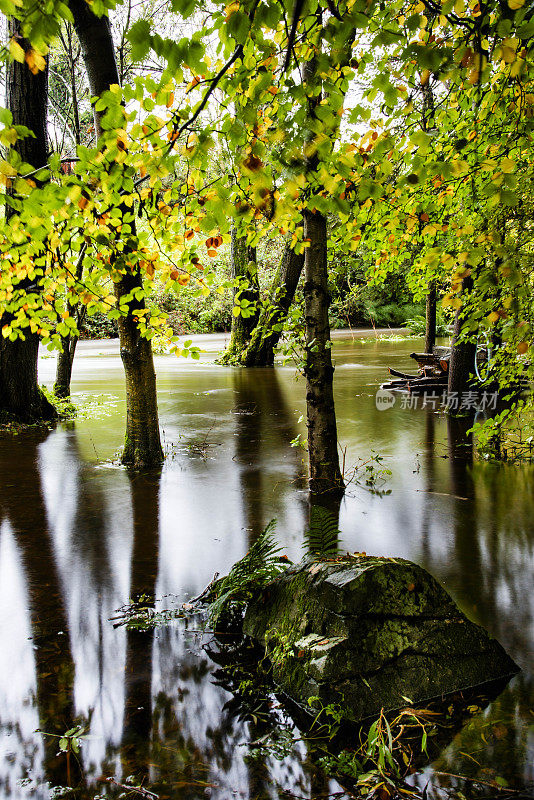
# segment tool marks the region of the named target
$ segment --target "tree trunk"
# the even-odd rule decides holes
[[[145,309],[144,300],[129,301],[127,314],[119,318],[118,322],[121,356],[125,372],[127,415],[125,446],[121,462],[137,467],[148,467],[160,465],[163,460],[159,429],[155,375],[151,341],[141,336],[133,312]],[[119,77],[116,63],[109,19],[95,16],[85,0],[70,0],[69,4],[74,17],[74,25],[81,45],[86,66],[92,95],[99,96],[113,84],[119,84]],[[124,276],[115,283],[114,290],[118,305],[135,289],[143,289],[142,275],[138,267],[130,267]],[[96,135],[102,134],[101,115],[94,111]]]
[[[70,334],[62,338],[62,348],[58,354],[56,369],[56,378],[54,386],[54,392],[57,398],[66,398],[70,396],[70,388],[74,358],[79,337],[78,335]],[[85,318],[87,309],[83,304],[78,303],[76,309],[77,325],[78,331]],[[75,274],[78,281],[81,281],[83,273],[83,261],[85,253],[85,246],[83,246],[79,256]]]
[[[433,280],[429,285],[429,290],[426,299],[426,323],[425,346],[424,353],[432,353],[435,345],[436,335],[437,309],[436,304],[436,286]]]
[[[305,364],[310,492],[315,493],[343,494],[345,488],[339,465],[337,429],[333,392],[333,372],[328,312],[329,300],[327,281],[327,224],[325,216],[316,209],[307,207],[304,211],[304,238],[309,244],[305,251],[305,281],[304,290],[306,335]],[[316,59],[304,63],[303,78],[307,90],[310,120],[314,119],[316,107],[320,101],[320,94],[312,94],[317,83],[316,72]],[[318,155],[314,153],[306,159],[306,171],[309,177],[316,173],[318,166]]]
[[[138,301],[131,301],[127,315],[118,318],[118,323],[120,347],[126,380],[127,419],[125,445],[122,457],[122,463],[138,467],[148,467],[160,465],[163,459],[159,430],[156,385],[156,381],[151,344],[149,340],[141,336],[132,309],[144,308],[145,304]],[[142,285],[139,272],[125,275],[115,286],[115,295],[118,302],[136,288]]]
[[[73,363],[78,340],[78,335],[70,334],[62,339],[62,348],[58,353],[54,391],[55,395],[60,398],[66,398],[70,396],[70,387]],[[67,23],[66,32],[66,40],[64,44],[65,53],[68,59],[69,67],[73,122],[75,142],[77,146],[81,144],[81,132],[79,114],[79,107],[76,84],[76,63],[73,50],[73,30],[71,25]],[[83,272],[83,257],[79,259],[75,277],[81,280]],[[82,304],[78,304],[76,311],[80,321],[85,308]]]
[[[38,360],[39,336],[26,330],[23,337],[12,341],[0,335],[0,412],[6,412],[25,422],[54,419],[58,414],[39,388],[37,364]],[[34,76],[26,64],[15,61],[7,64],[6,73],[7,108],[12,112],[14,125],[23,125],[31,129],[35,135],[19,139],[14,146],[23,161],[37,168],[47,164],[47,125],[48,67]],[[8,36],[16,38],[25,51],[31,48],[29,42],[21,37],[19,22],[11,18],[8,22]],[[15,285],[15,293],[25,294],[33,282],[27,278]],[[5,313],[0,320],[0,330],[14,319],[11,314]],[[6,218],[10,218],[15,210],[6,203]],[[13,189],[7,188],[7,194],[13,194]]]
[[[234,308],[245,299],[249,304],[245,310],[251,309],[250,316],[243,316],[240,312],[239,316],[232,316],[231,334],[229,346],[219,361],[223,364],[240,365],[245,349],[249,343],[252,332],[258,324],[259,314],[259,284],[256,260],[256,249],[246,245],[246,238],[238,238],[236,231],[233,228],[231,245],[232,267],[232,277],[239,282],[234,288]]]
[[[469,375],[474,372],[474,367],[476,355],[476,343],[471,341],[459,341],[465,328],[466,314],[465,304],[456,312],[448,379],[448,394],[457,393],[461,401],[461,394],[469,389]],[[463,279],[462,295],[463,301],[473,288],[473,280],[470,276]]]
[[[74,27],[80,43],[92,96],[99,96],[113,84],[121,85],[117,67],[109,18],[105,16],[99,17],[94,14],[86,0],[69,0],[69,6],[74,18]],[[102,132],[101,121],[102,115],[94,111],[94,117],[96,137],[100,136]]]
[[[73,335],[62,337],[62,348],[58,354],[56,372],[56,379],[54,385],[54,394],[59,398],[66,398],[70,396],[70,388],[73,363],[78,337]]]
[[[296,290],[304,265],[304,255],[296,253],[288,244],[285,248],[281,263],[273,280],[270,303],[261,312],[258,323],[251,335],[250,342],[242,357],[242,364],[248,367],[255,366],[259,367],[272,366],[274,362],[274,352],[280,338],[284,322],[294,298]]]

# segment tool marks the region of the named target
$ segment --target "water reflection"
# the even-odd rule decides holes
[[[49,528],[39,466],[39,448],[47,436],[47,431],[31,431],[25,438],[24,446],[17,457],[15,475],[11,438],[0,438],[0,485],[4,488],[0,497],[0,509],[3,535],[8,531],[13,537],[17,547],[21,572],[20,579],[24,586],[30,633],[28,640],[33,651],[34,686],[33,699],[37,710],[39,727],[43,735],[35,741],[43,744],[42,774],[51,785],[79,783],[81,776],[80,761],[59,751],[59,740],[65,732],[75,726],[74,697],[74,667],[67,616]],[[41,773],[40,765],[20,763],[20,778]],[[29,753],[39,746],[22,739],[18,743],[19,749]],[[7,731],[12,736],[22,736],[21,725]],[[11,793],[12,787],[10,783],[4,786],[8,797]],[[25,502],[20,504],[20,491],[24,494]],[[19,667],[12,663],[11,669]]]
[[[115,452],[123,433],[121,400],[111,417],[78,421],[75,427],[0,439],[0,603],[10,611],[0,618],[0,792],[11,799],[49,798],[46,783],[66,782],[65,756],[56,757],[57,745],[34,732],[36,728],[59,733],[81,719],[91,732],[83,747],[83,771],[71,778],[82,781],[82,798],[114,791],[103,779],[111,775],[121,782],[129,775],[166,797],[228,799],[234,791],[244,798],[281,796],[273,782],[310,798],[332,788],[306,761],[305,751],[280,764],[269,757],[247,764],[245,742],[262,736],[262,723],[242,722],[227,704],[232,695],[214,683],[214,665],[202,648],[206,638],[178,625],[146,633],[113,627],[114,609],[140,596],[165,608],[200,592],[217,571],[225,573],[272,518],[278,519],[277,536],[291,558],[298,559],[318,506],[308,506],[301,450],[288,445],[304,428],[296,421],[303,408],[303,387],[291,369],[236,370],[161,359],[158,382],[168,460],[160,476],[132,475],[103,462]],[[342,342],[335,349],[340,442],[347,447],[347,464],[377,449],[392,472],[389,496],[380,498],[354,485],[339,507],[329,510],[332,527],[341,529],[340,544],[349,550],[410,558],[428,568],[447,588],[471,618],[485,625],[525,670],[483,714],[473,718],[435,764],[439,770],[477,775],[492,769],[517,786],[534,779],[531,724],[534,699],[533,679],[534,472],[531,468],[509,469],[476,461],[462,426],[429,409],[377,411],[373,394],[388,365],[406,369],[412,344]],[[97,359],[92,346],[85,362],[83,342],[73,390],[122,392],[120,357]]]
[[[271,519],[277,518],[281,509],[277,499],[283,497],[288,483],[304,494],[296,502],[301,504],[303,516],[305,512],[306,477],[298,447],[291,449],[290,444],[299,434],[294,415],[289,408],[277,372],[270,369],[254,368],[249,370],[237,369],[232,370],[233,393],[234,405],[232,412],[235,417],[235,453],[232,459],[238,466],[244,528],[248,533],[248,544],[252,544]],[[276,470],[277,460],[285,462],[279,477],[270,493],[266,481],[272,482],[272,474]]]
[[[147,784],[149,775],[149,757],[152,722],[152,689],[154,629],[142,630],[127,629],[124,690],[124,714],[121,747],[122,773],[127,776],[133,775],[138,785]],[[130,472],[129,477],[132,508],[133,538],[129,601],[142,603],[149,608],[155,608],[159,545],[159,475]]]

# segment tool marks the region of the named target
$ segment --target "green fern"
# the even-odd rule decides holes
[[[213,626],[223,617],[230,616],[243,610],[247,602],[288,566],[288,557],[279,555],[281,550],[272,535],[277,521],[273,519],[252,545],[244,557],[234,564],[228,575],[217,581],[212,591],[214,598],[210,603],[208,610],[208,619]]]
[[[333,557],[339,554],[339,540],[340,532],[338,526],[338,516],[333,512],[321,506],[312,505],[310,515],[310,528],[306,535],[304,547],[308,554],[313,557]]]

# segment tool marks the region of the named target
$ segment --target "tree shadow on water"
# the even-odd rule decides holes
[[[79,721],[76,717],[74,705],[74,680],[75,668],[71,649],[68,617],[50,531],[41,475],[40,448],[49,435],[47,430],[37,429],[25,433],[23,440],[17,442],[17,456],[14,460],[11,437],[0,437],[0,511],[2,522],[9,522],[20,557],[32,638],[36,691],[34,701],[37,709],[44,750],[44,777],[53,786],[84,784],[84,777],[81,762],[74,753],[60,750],[59,743],[66,731],[75,727]],[[24,747],[27,752],[32,748]]]

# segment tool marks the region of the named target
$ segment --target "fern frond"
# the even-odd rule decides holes
[[[314,557],[318,556],[327,557],[331,557],[335,556],[340,552],[339,541],[340,532],[338,526],[338,516],[330,510],[321,506],[313,505],[310,512],[310,528],[305,537],[304,547],[308,554]]]
[[[208,611],[209,622],[213,625],[218,621],[222,614],[229,610],[230,606],[243,605],[286,568],[288,564],[288,559],[280,555],[281,549],[274,538],[273,533],[277,521],[272,520],[258,537],[243,558],[234,564],[228,575],[218,581],[214,588],[215,598],[210,604]]]

